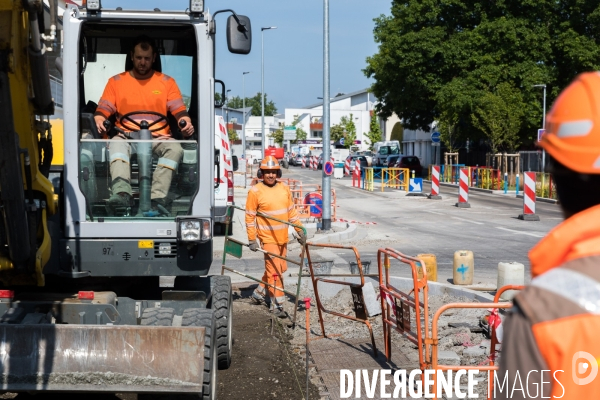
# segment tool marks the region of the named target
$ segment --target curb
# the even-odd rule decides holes
[[[358,232],[356,224],[346,224],[347,229],[341,232],[336,232],[331,234],[315,236],[310,242],[313,243],[336,243],[348,240],[354,238]]]
[[[558,204],[558,200],[546,198],[538,197],[536,195],[536,201],[553,204]],[[523,198],[523,195],[521,194],[517,195],[516,194],[516,198]]]

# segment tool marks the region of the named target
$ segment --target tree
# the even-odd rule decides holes
[[[509,150],[514,150],[518,143],[518,133],[523,119],[522,98],[520,92],[506,83],[502,83],[498,87],[495,93],[489,92],[484,93],[479,104],[476,106],[472,115],[473,125],[482,131],[488,139],[492,153],[495,155],[504,143]]]
[[[269,135],[269,137],[273,138],[274,142],[280,146],[281,147],[283,146],[284,128],[281,124],[278,129]]]
[[[382,134],[378,119],[378,118],[375,112],[372,111],[370,121],[370,130],[366,135],[369,141],[369,150],[373,151],[374,144],[382,140]]]
[[[228,129],[228,135],[231,142],[239,140],[239,137],[236,130],[232,129]]]
[[[307,136],[307,132],[303,129],[303,124],[299,122],[301,118],[297,115],[295,115],[293,120],[292,125],[296,127],[296,140],[293,142],[296,143],[300,140],[306,140]]]
[[[252,107],[252,116],[261,116],[261,92],[252,97],[246,97],[245,103],[246,107]],[[277,109],[274,102],[268,100],[268,96],[265,92],[265,107],[264,116],[272,116],[277,114]],[[228,100],[228,108],[239,109],[243,108],[243,99],[239,96],[235,96]]]
[[[380,101],[376,109],[385,118],[396,112],[406,128],[429,130],[432,122],[444,118],[443,126],[451,128],[456,139],[482,135],[481,130],[475,128],[472,116],[477,106],[480,114],[485,108],[482,103],[484,99],[491,99],[490,94],[502,97],[497,89],[501,83],[507,83],[521,93],[523,114],[518,134],[519,139],[529,143],[542,122],[542,92],[532,85],[543,83],[549,85],[548,100],[550,104],[562,89],[580,72],[600,69],[600,9],[597,0],[532,0],[510,1],[465,0],[392,0],[391,15],[375,18],[374,40],[379,44],[378,52],[369,58],[364,73],[376,80],[370,89]],[[451,95],[459,96],[450,105]]]
[[[350,114],[350,116],[342,116],[340,119],[340,123],[332,126],[330,129],[330,137],[334,142],[338,142],[343,137],[345,142],[344,147],[348,148],[353,145],[356,138],[356,127],[353,121],[353,114]]]

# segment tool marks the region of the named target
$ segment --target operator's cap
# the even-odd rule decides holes
[[[600,72],[581,73],[570,85],[565,88],[556,100],[547,116],[546,131],[538,145],[543,148],[556,160],[561,164],[574,171],[586,174],[600,174]]]
[[[281,168],[280,167],[279,163],[275,157],[271,156],[268,156],[262,160],[260,165],[260,169],[263,170],[278,170]]]

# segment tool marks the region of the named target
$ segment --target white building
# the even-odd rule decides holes
[[[401,143],[401,152],[405,155],[415,155],[420,159],[420,163],[425,167],[431,164],[439,163],[440,150],[440,146],[432,146],[431,134],[436,130],[437,122],[431,124],[430,131],[402,129],[402,138],[399,139]],[[387,140],[391,140],[391,132],[398,123],[402,127],[402,122],[395,113],[384,122],[383,136]]]
[[[355,145],[357,150],[361,150],[368,149],[369,145],[366,135],[369,131],[371,113],[377,101],[373,94],[364,89],[360,91],[347,94],[341,94],[330,99],[330,127],[340,123],[342,117],[348,117],[352,116],[356,129],[356,136]],[[296,118],[300,118],[297,126],[301,124],[303,130],[307,132],[307,140],[304,142],[318,148],[322,146],[323,120],[323,103],[321,102],[301,108],[289,108],[285,109],[284,121],[286,126],[292,125],[292,123]]]
[[[246,145],[247,149],[261,149],[262,134],[261,125],[261,116],[250,116],[246,121],[246,125],[245,129],[246,135]],[[279,124],[283,122],[283,116],[279,114],[275,116],[265,116],[264,118],[266,142],[266,146],[274,145],[274,140],[269,136],[279,128]]]

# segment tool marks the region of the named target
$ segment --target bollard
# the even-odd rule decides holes
[[[436,282],[437,280],[437,262],[435,254],[419,254],[415,257],[422,260],[425,265],[426,274],[428,279],[426,280]],[[420,280],[423,276],[421,263],[417,264],[418,270],[418,277]]]
[[[303,299],[305,304],[306,315],[305,319],[306,319],[305,323],[306,327],[306,355],[305,353],[306,359],[306,400],[308,400],[309,396],[309,352],[310,330],[310,306],[311,298],[307,297]]]
[[[301,162],[302,162],[301,167],[302,169],[306,168],[306,162],[305,157],[302,157]]]
[[[519,195],[519,174],[516,174],[516,195]]]
[[[518,219],[526,221],[538,221],[540,220],[539,216],[535,214],[536,190],[535,192],[536,178],[536,172],[525,172],[524,175],[523,214],[518,215]]]
[[[344,174],[345,176],[349,176],[350,174],[350,160],[351,159],[347,158],[344,165]],[[358,160],[356,160],[355,163],[355,165],[357,161],[358,163]]]
[[[504,178],[504,194],[507,194],[508,190],[508,176],[506,172],[505,171]]]
[[[429,200],[430,199],[439,200],[443,198],[439,195],[439,188],[440,170],[440,166],[432,166],[431,188],[431,192],[429,196],[427,196]]]
[[[497,289],[507,285],[524,285],[524,265],[517,262],[500,262],[498,266]],[[508,290],[501,293],[500,300],[509,301],[519,292],[516,290]]]
[[[459,195],[458,201],[454,206],[461,208],[470,208],[470,205],[468,201],[468,189],[469,191],[468,182],[468,168],[461,168],[460,171]]]
[[[453,266],[453,283],[456,285],[470,285],[473,283],[474,267],[474,261],[473,252],[468,250],[459,250],[454,253]]]

